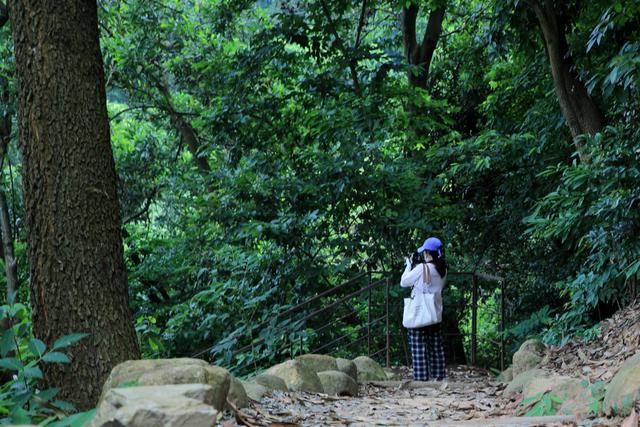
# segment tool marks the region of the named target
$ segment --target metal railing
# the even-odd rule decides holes
[[[384,354],[383,364],[391,366],[392,347],[406,349],[405,335],[401,326],[402,304],[392,303],[390,283],[396,283],[397,275],[370,271],[358,275],[347,281],[318,294],[258,324],[246,331],[225,338],[215,345],[197,353],[193,357],[201,357],[229,369],[237,375],[243,375],[272,363],[277,363],[304,353],[320,353],[346,357],[355,354],[365,354],[378,359]],[[448,277],[471,279],[471,329],[470,334],[469,363],[476,366],[478,343],[478,310],[479,288],[478,279],[500,282],[500,328],[499,341],[491,341],[498,346],[500,368],[504,370],[505,344],[504,340],[505,316],[505,284],[503,278],[474,272],[449,272]],[[397,294],[393,301],[403,301]]]

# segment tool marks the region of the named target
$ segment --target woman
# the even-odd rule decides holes
[[[412,268],[411,259],[406,258],[406,267],[401,279],[401,287],[412,287],[412,296],[421,292],[434,294],[434,302],[440,315],[442,311],[442,297],[441,293],[446,281],[447,269],[443,251],[442,242],[437,238],[430,236],[417,251],[423,255],[430,279],[423,277],[423,269],[421,263]],[[445,364],[441,326],[441,322],[424,328],[407,329],[410,348],[412,353],[413,371],[414,381],[427,381],[431,380],[442,381],[445,376]]]

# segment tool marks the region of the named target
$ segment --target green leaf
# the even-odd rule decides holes
[[[15,334],[13,328],[10,328],[5,330],[2,334],[0,338],[0,356],[5,357],[7,354],[15,349],[15,344],[14,340]]]
[[[67,335],[58,338],[54,343],[52,349],[58,349],[62,348],[67,347],[75,343],[88,336],[90,334],[84,333],[75,333]]]
[[[50,352],[45,354],[42,358],[43,362],[54,363],[70,363],[70,359],[69,358],[66,354],[59,352]]]
[[[93,409],[88,411],[75,414],[63,419],[53,423],[49,424],[49,427],[81,427],[87,424],[95,415],[97,409]]]
[[[58,394],[60,390],[60,388],[51,388],[38,392],[37,395],[41,400],[48,401],[50,400]]]
[[[43,379],[43,374],[40,368],[36,366],[32,367],[28,367],[23,370],[23,374],[25,378],[39,379]]]
[[[39,358],[43,355],[46,349],[46,347],[45,343],[38,339],[34,338],[29,341],[28,345],[28,349],[32,352],[32,354],[38,357]]]
[[[76,408],[71,404],[65,401],[60,400],[56,400],[50,403],[52,404],[52,405],[66,412],[75,412]]]
[[[31,424],[31,419],[28,412],[24,409],[21,407],[16,407],[12,412],[10,415],[11,419],[12,424]]]
[[[24,367],[23,363],[19,360],[15,358],[3,358],[1,359],[0,360],[0,368],[4,368],[9,370],[18,371],[24,368]]]

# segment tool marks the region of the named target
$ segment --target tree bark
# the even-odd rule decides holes
[[[411,4],[408,8],[404,6],[402,16],[402,28],[405,60],[414,67],[408,72],[408,79],[411,86],[415,87],[419,87],[426,90],[428,87],[428,79],[430,66],[442,29],[442,25],[445,12],[445,7],[435,9],[430,12],[426,29],[421,43],[417,43],[416,30],[416,24],[419,7],[415,4]]]
[[[102,56],[100,51],[96,2],[76,0],[9,0],[18,82],[20,144],[23,158],[23,178],[32,309],[34,334],[49,344],[62,335],[74,332],[88,332],[90,336],[67,350],[73,362],[67,366],[45,364],[45,384],[61,387],[61,397],[83,409],[94,406],[100,394],[102,384],[115,364],[140,356],[128,304],[127,275],[124,262],[120,223],[120,212],[116,190],[116,177],[107,112]]]
[[[431,63],[441,32],[445,11],[444,7],[434,9],[430,12],[426,28],[421,42],[417,43],[416,26],[419,7],[413,3],[408,7],[403,7],[402,16],[402,30],[405,60],[412,67],[408,72],[408,81],[411,88],[419,88],[426,91],[429,85],[429,72]],[[422,108],[417,107],[414,101],[410,100],[406,107],[409,118],[409,137],[418,139],[424,137],[427,131],[420,126],[420,117],[427,112]]]
[[[567,25],[563,17],[558,14],[552,0],[532,0],[531,4],[538,20],[542,31],[545,45],[548,55],[555,89],[561,109],[571,133],[579,156],[583,158],[582,144],[578,136],[585,134],[592,136],[603,128],[604,116],[588,93],[587,89],[580,79],[575,69],[575,65],[569,51],[565,33]]]

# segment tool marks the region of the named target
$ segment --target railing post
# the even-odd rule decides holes
[[[500,336],[500,365],[501,371],[505,371],[505,328],[506,322],[505,295],[505,291],[506,287],[503,279],[500,283],[501,293],[501,313]]]
[[[368,293],[367,326],[367,355],[370,356],[371,354],[371,308],[372,292],[369,286]],[[372,282],[372,274],[369,268],[368,275],[368,285],[370,286]]]
[[[472,314],[471,337],[471,365],[474,366],[476,365],[477,357],[477,319],[478,297],[478,288],[477,277],[475,273],[473,273],[472,280]]]
[[[300,342],[300,351],[299,355],[303,355],[304,352],[303,347],[303,337],[301,333],[299,338]]]
[[[385,282],[386,291],[385,289],[386,295],[385,301],[386,321],[386,367],[390,369],[390,330],[389,307],[389,302],[390,292],[389,281],[389,277],[386,277],[386,284]]]

